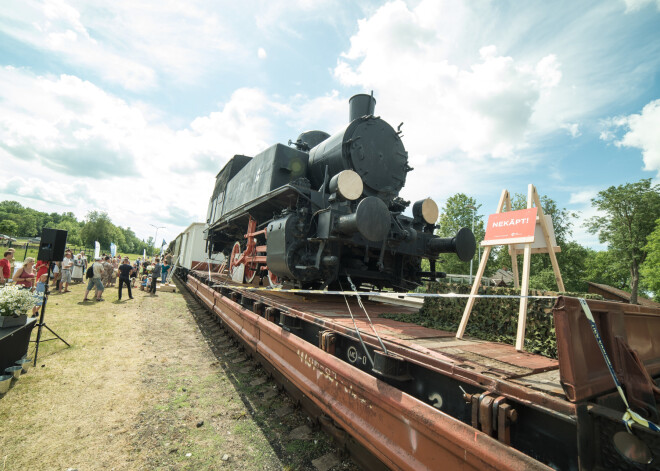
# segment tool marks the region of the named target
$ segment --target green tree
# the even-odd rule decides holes
[[[605,284],[620,289],[630,291],[630,273],[626,263],[611,251],[606,250],[604,251],[592,251],[586,260],[585,265],[585,280],[597,283]]]
[[[87,216],[87,220],[80,232],[80,236],[86,247],[93,247],[95,241],[98,241],[104,250],[109,247],[111,243],[117,241],[118,233],[122,234],[111,221],[106,212],[90,211]]]
[[[585,247],[574,241],[566,241],[561,246],[561,252],[556,253],[558,265],[559,265],[565,290],[569,292],[587,292],[587,263],[590,258],[596,252]],[[549,261],[549,256],[542,257],[538,255],[534,255],[531,260],[536,266],[531,265],[530,284],[531,288],[552,291],[558,289],[557,284],[555,279],[554,272]],[[547,258],[547,266],[543,265],[546,260],[542,260]]]
[[[596,216],[587,221],[587,227],[590,232],[598,235],[601,242],[608,244],[609,250],[626,262],[630,271],[630,290],[631,294],[630,303],[636,304],[640,278],[639,268],[646,258],[647,254],[643,249],[647,242],[647,238],[655,228],[655,222],[660,216],[660,185],[651,185],[651,179],[643,179],[638,182],[625,184],[599,192],[597,197],[592,200],[592,204],[605,215]]]
[[[70,245],[82,245],[82,240],[80,236],[81,229],[80,225],[77,221],[66,218],[62,220],[57,224],[50,226],[56,229],[65,230],[68,232],[67,237],[67,243]]]
[[[483,216],[477,213],[481,205],[477,205],[475,199],[462,193],[457,193],[447,199],[446,203],[438,220],[436,234],[442,237],[454,237],[459,230],[464,227],[471,229],[474,216],[474,230],[475,238],[478,244],[484,239],[485,229]],[[441,258],[442,270],[448,273],[455,274],[469,274],[470,270],[470,262],[462,262],[455,255],[449,254],[441,254]],[[478,268],[479,262],[477,249],[473,261],[473,274]]]
[[[644,280],[644,285],[654,293],[654,299],[660,303],[660,219],[657,219],[654,231],[647,237],[647,243],[644,249],[647,255],[646,259],[640,268],[640,272]]]
[[[0,222],[0,233],[10,236],[14,236],[17,235],[19,227],[17,223],[9,219],[5,219]]]

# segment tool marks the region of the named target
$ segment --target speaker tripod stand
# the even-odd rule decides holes
[[[61,341],[69,347],[71,345],[67,342],[48,326],[45,322],[45,314],[49,292],[50,274],[50,266],[53,262],[49,260],[48,265],[47,280],[45,286],[39,321],[37,324],[38,329],[37,333],[37,337],[35,341],[36,344],[33,365],[36,367],[40,342],[59,340]],[[41,337],[43,328],[45,328],[56,337],[41,340]]]

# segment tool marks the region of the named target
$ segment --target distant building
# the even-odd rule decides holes
[[[588,293],[598,294],[609,300],[629,303],[631,294],[625,291],[608,285],[590,282],[587,282],[588,286]],[[660,304],[638,294],[637,301],[638,304],[645,307],[660,308]]]
[[[506,266],[501,269],[497,270],[497,272],[491,277],[492,283],[498,286],[509,286],[513,285],[514,281],[514,276],[513,272],[508,270]]]

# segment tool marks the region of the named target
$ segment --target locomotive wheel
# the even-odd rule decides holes
[[[278,277],[273,273],[269,270],[268,273],[267,278],[270,286],[273,287],[278,287],[282,286],[282,284]]]
[[[231,252],[229,259],[229,274],[231,275],[238,264],[237,263],[237,259],[240,257],[241,251],[240,243],[237,241],[234,245]]]

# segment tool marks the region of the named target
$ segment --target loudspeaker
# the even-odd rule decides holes
[[[44,228],[42,231],[41,240],[37,259],[44,261],[63,261],[66,246],[68,231],[48,228]]]

